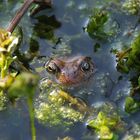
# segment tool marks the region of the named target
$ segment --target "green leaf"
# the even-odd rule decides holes
[[[111,132],[111,130],[106,126],[102,126],[99,132],[100,138],[100,139],[105,140],[112,140],[113,136],[113,132]]]
[[[30,73],[24,72],[17,76],[14,82],[10,87],[8,91],[9,98],[12,99],[19,97],[33,97],[33,96],[35,92],[36,87],[38,83],[38,76]]]
[[[128,113],[133,113],[140,109],[140,104],[137,103],[137,101],[136,103],[132,97],[127,97],[125,101],[125,111]]]
[[[94,9],[93,14],[90,18],[87,26],[86,29],[88,33],[91,38],[95,38],[93,37],[100,39],[104,39],[108,36],[107,35],[104,31],[103,29],[104,25],[107,21],[108,20],[108,16],[107,12],[99,9]]]

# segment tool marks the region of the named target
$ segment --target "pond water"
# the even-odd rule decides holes
[[[90,85],[86,90],[86,94],[89,94],[86,100],[90,105],[96,105],[101,104],[104,102],[110,102],[115,104],[119,110],[120,114],[125,121],[128,125],[128,128],[121,134],[120,135],[119,140],[123,139],[126,134],[127,130],[132,125],[140,122],[139,118],[140,114],[139,112],[129,115],[124,111],[124,104],[125,98],[129,93],[130,87],[130,83],[127,75],[118,72],[116,68],[116,59],[115,54],[111,53],[111,49],[114,48],[120,49],[123,44],[129,44],[135,36],[135,31],[131,33],[131,35],[127,37],[127,33],[134,28],[138,20],[138,16],[128,15],[120,10],[119,4],[123,2],[118,0],[113,0],[111,6],[107,7],[108,4],[111,0],[105,0],[104,2],[101,0],[75,0],[54,0],[52,9],[43,10],[34,16],[29,18],[29,12],[25,15],[19,24],[23,31],[23,39],[21,43],[20,50],[20,54],[30,58],[28,59],[21,58],[21,60],[25,65],[29,64],[31,68],[35,70],[42,78],[47,75],[45,69],[40,69],[48,58],[56,55],[61,56],[74,56],[79,55],[90,56],[96,65],[97,71]],[[1,112],[0,119],[0,140],[31,140],[29,118],[28,112],[28,108],[23,99],[17,103],[16,107],[9,105],[7,109]],[[111,15],[111,20],[116,22],[118,26],[117,34],[110,38],[109,40],[105,41],[90,38],[88,34],[83,29],[87,24],[93,8],[99,8],[103,6],[106,6]],[[37,135],[37,140],[57,140],[58,137],[63,138],[67,136],[71,137],[75,140],[94,140],[98,139],[95,134],[90,132],[87,128],[84,122],[78,122],[73,125],[69,127],[62,128],[59,126],[50,126],[39,123],[36,118],[35,124]],[[11,0],[2,0],[0,3],[0,16],[1,20],[0,25],[1,27],[6,28],[17,10],[21,6],[23,1]],[[71,91],[76,95],[83,91],[82,86],[79,91],[75,90]],[[95,45],[96,43],[100,44],[100,48],[95,52]],[[37,56],[45,56],[45,58],[41,59]],[[136,33],[139,31],[139,27],[138,25]],[[117,3],[116,5],[113,3]]]

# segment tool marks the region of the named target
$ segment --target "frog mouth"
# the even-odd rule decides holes
[[[65,75],[61,75],[56,79],[57,83],[58,83],[62,85],[69,86],[78,85],[79,81],[75,79],[69,77]]]
[[[84,83],[88,83],[90,80],[92,76],[93,78],[93,74],[92,74],[89,76],[85,78],[74,77],[70,77],[66,75],[62,75],[62,74],[58,76],[55,78],[55,81],[59,84],[63,86],[70,87],[76,87],[82,85]]]

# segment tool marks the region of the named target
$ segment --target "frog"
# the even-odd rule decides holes
[[[67,87],[76,87],[81,85],[82,84],[89,82],[90,80],[93,76],[96,70],[95,65],[91,58],[92,57],[77,55],[79,56],[71,57],[66,57],[52,58],[45,63],[45,67],[47,72],[53,77],[54,81],[60,85]]]

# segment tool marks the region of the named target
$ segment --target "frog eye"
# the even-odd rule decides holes
[[[49,63],[45,65],[46,70],[50,73],[56,74],[54,73],[58,72],[59,69],[55,63]]]
[[[81,69],[84,73],[85,72],[90,70],[90,64],[87,62],[82,62],[81,65]]]

